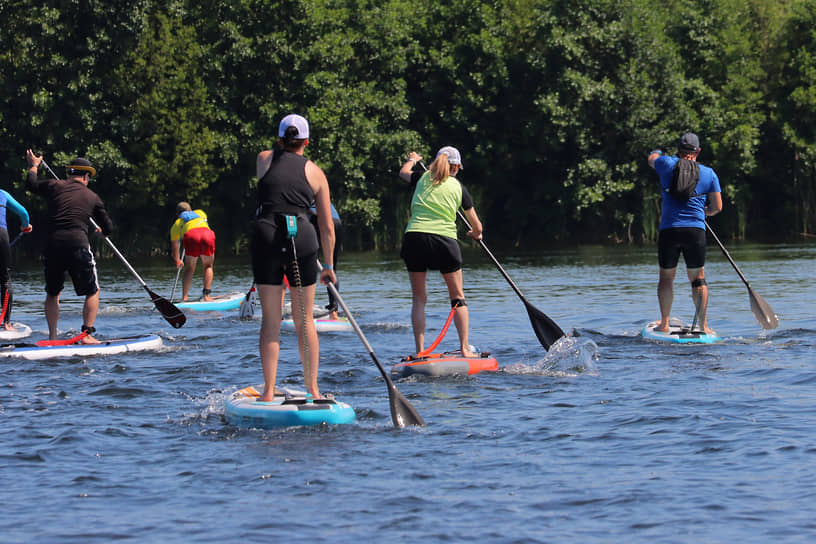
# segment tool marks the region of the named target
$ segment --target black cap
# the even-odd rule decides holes
[[[87,159],[79,157],[73,159],[70,164],[65,167],[69,175],[82,175],[85,173],[89,173],[92,177],[96,175],[96,170]]]
[[[696,134],[689,132],[681,136],[678,142],[678,149],[686,151],[696,152],[700,150],[700,144],[698,136]]]

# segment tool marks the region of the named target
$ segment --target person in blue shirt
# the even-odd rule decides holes
[[[677,156],[666,156],[659,150],[650,151],[648,163],[658,174],[661,186],[662,212],[658,241],[658,255],[659,267],[658,298],[661,315],[660,325],[654,330],[668,332],[673,298],[673,283],[680,254],[683,254],[688,276],[692,289],[692,299],[697,307],[697,319],[703,331],[711,333],[706,321],[708,293],[704,272],[706,248],[706,216],[714,216],[722,210],[721,188],[718,177],[712,168],[699,164],[699,175],[693,195],[687,200],[672,195],[670,191],[675,167],[681,158],[696,162],[701,149],[698,135],[689,132],[679,138]]]
[[[15,331],[10,320],[13,298],[12,294],[10,269],[11,261],[10,243],[6,215],[9,209],[20,219],[21,233],[31,233],[32,228],[27,210],[21,205],[5,190],[0,189],[0,236],[0,321],[3,330]]]

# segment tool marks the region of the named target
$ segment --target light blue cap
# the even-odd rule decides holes
[[[305,139],[309,138],[309,124],[305,118],[296,114],[290,114],[284,117],[279,126],[279,138],[284,138],[287,128],[293,126],[297,128],[297,139]]]
[[[439,150],[435,157],[437,157],[442,154],[448,155],[448,162],[452,165],[459,165],[462,170],[464,167],[461,160],[461,156],[459,152],[455,147],[449,146],[445,146]]]

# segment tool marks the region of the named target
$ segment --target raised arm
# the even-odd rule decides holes
[[[399,173],[399,178],[408,183],[410,183],[413,172],[413,169],[418,162],[422,160],[422,156],[413,151],[409,153],[409,159],[405,162]]]

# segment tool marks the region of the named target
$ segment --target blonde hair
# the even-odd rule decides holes
[[[451,174],[452,167],[448,161],[448,157],[445,153],[438,155],[429,167],[430,175],[434,185],[437,185],[445,181]]]

